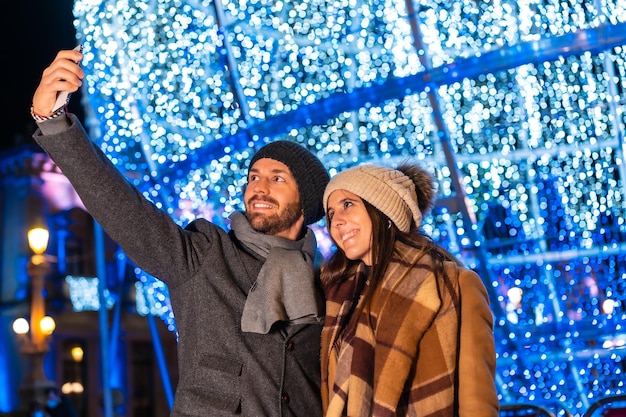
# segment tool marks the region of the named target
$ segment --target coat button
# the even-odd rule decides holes
[[[281,395],[281,401],[284,405],[285,404],[289,403],[289,397],[284,391]]]

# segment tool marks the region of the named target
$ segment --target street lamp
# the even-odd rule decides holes
[[[28,231],[28,242],[33,254],[29,260],[27,267],[27,272],[30,278],[31,288],[30,323],[23,318],[16,319],[13,324],[13,329],[22,342],[20,352],[29,358],[30,369],[25,375],[21,389],[22,407],[26,407],[33,400],[43,401],[45,389],[55,384],[47,378],[44,371],[44,358],[49,349],[49,339],[55,328],[55,321],[50,317],[45,315],[45,301],[43,295],[45,278],[49,268],[49,263],[44,253],[48,245],[49,233],[45,228],[37,227]]]

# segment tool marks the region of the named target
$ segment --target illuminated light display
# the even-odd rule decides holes
[[[479,272],[489,290],[495,318],[498,355],[497,383],[502,404],[527,402],[552,408],[560,415],[582,413],[599,398],[624,393],[626,256],[624,129],[626,118],[626,3],[620,0],[583,1],[531,0],[488,2],[316,0],[293,2],[261,0],[225,1],[79,1],[74,4],[78,39],[85,49],[87,126],[92,137],[143,193],[183,225],[199,215],[224,226],[228,214],[242,207],[241,190],[251,153],[268,140],[289,139],[315,151],[333,174],[348,166],[374,160],[391,166],[410,157],[432,169],[438,181],[440,202],[424,225],[424,230]],[[144,303],[143,313],[159,314],[175,332],[166,287],[139,270],[138,300]],[[325,253],[332,250],[321,224],[314,228]]]
[[[99,295],[98,283],[99,279],[96,277],[73,276],[69,275],[64,278],[68,286],[70,299],[74,311],[78,312],[85,311],[98,311],[101,305]],[[109,309],[115,305],[115,298],[105,289],[104,299],[106,304],[106,308]]]

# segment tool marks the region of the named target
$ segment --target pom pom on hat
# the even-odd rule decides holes
[[[253,157],[249,166],[252,167],[257,160],[264,158],[272,159],[283,163],[288,167],[295,179],[298,186],[300,201],[304,211],[304,221],[306,225],[314,223],[321,219],[324,213],[322,202],[322,197],[326,186],[329,180],[329,175],[320,160],[312,153],[301,145],[288,141],[280,140],[268,144],[262,147]]]
[[[386,215],[396,226],[401,232],[410,232],[412,221],[417,229],[421,224],[423,214],[432,207],[434,192],[431,175],[416,165],[403,164],[397,169],[367,164],[354,167],[341,172],[332,178],[326,188],[323,199],[324,209],[327,210],[328,198],[332,192],[341,189],[354,193]],[[420,188],[419,193],[425,201],[418,201],[416,189],[416,183]]]

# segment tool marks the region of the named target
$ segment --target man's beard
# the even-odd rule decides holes
[[[268,216],[261,213],[246,213],[247,217],[253,229],[258,232],[267,234],[272,236],[289,229],[297,222],[302,214],[303,210],[300,203],[291,203],[285,206],[285,208],[282,213],[273,214]]]

